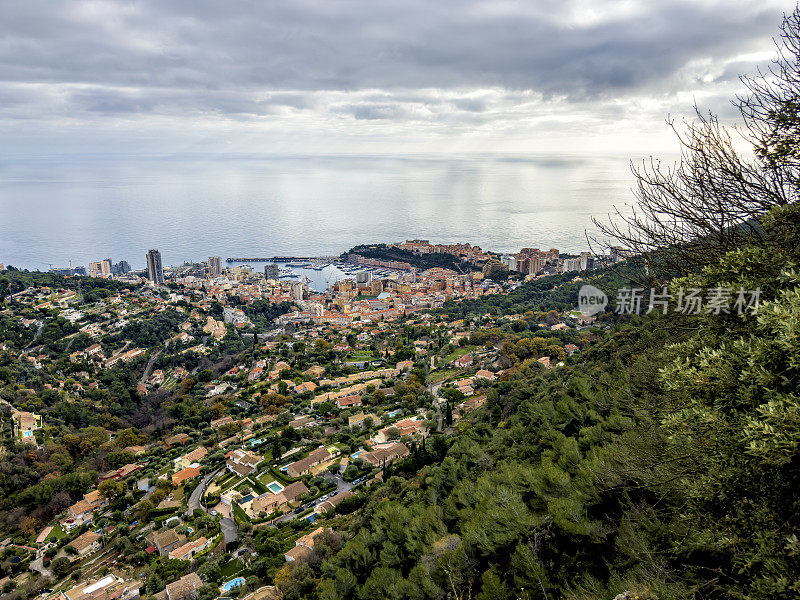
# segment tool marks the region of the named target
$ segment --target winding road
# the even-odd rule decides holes
[[[215,471],[204,476],[201,481],[191,494],[187,502],[188,507],[186,512],[187,516],[193,515],[194,510],[199,509],[206,513],[208,512],[202,501],[202,497],[207,489],[210,482],[223,468],[220,468]],[[220,527],[223,534],[226,546],[234,542],[238,539],[238,531],[234,519],[226,517],[223,517],[220,522]]]

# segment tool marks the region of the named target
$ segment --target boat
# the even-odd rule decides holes
[[[307,262],[303,262],[301,263],[286,263],[287,268],[288,267],[294,267],[303,268],[311,266],[311,263]]]

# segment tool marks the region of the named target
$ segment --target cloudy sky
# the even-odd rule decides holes
[[[766,63],[774,54],[773,40],[783,12],[794,7],[787,1],[641,0],[418,1],[332,0],[140,0],[26,0],[0,2],[0,155],[218,153],[315,154],[380,153],[503,153],[591,151],[657,151],[674,146],[664,124],[667,115],[687,115],[693,102],[733,118],[729,100],[741,87],[738,76]]]

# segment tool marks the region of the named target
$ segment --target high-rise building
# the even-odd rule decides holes
[[[279,266],[273,263],[265,264],[264,270],[264,274],[266,279],[277,280],[279,279]]]
[[[507,254],[502,256],[500,260],[503,264],[507,266],[509,270],[513,271],[517,271],[517,260],[515,255]]]
[[[595,260],[594,255],[590,252],[580,252],[580,270],[584,271],[593,269]]]
[[[107,277],[111,275],[111,259],[106,259],[96,262],[91,262],[89,265],[89,275],[92,277]]]
[[[209,257],[208,262],[209,276],[214,277],[219,276],[222,272],[222,268],[221,257],[217,256],[215,257]]]
[[[293,301],[299,302],[304,299],[305,283],[301,282],[291,282],[291,296]]]
[[[369,284],[372,280],[372,275],[371,271],[360,271],[356,273],[356,282],[359,284]]]
[[[155,284],[164,284],[164,279],[161,255],[158,249],[152,249],[147,252],[146,259],[147,257],[148,279]]]
[[[129,263],[125,260],[121,260],[121,261],[113,265],[111,270],[112,274],[118,275],[125,274],[129,273],[132,269]]]

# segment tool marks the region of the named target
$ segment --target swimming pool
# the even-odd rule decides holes
[[[270,490],[273,494],[276,494],[282,491],[285,488],[281,484],[276,481],[273,481],[266,485],[266,488]]]
[[[250,493],[238,500],[239,504],[244,504],[252,500],[254,497],[252,493]]]
[[[223,584],[222,589],[224,591],[228,591],[233,588],[241,586],[245,581],[243,577],[237,577]]]

